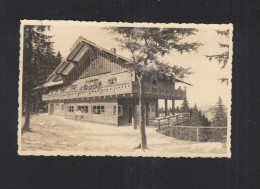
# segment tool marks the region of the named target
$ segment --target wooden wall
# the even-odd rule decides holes
[[[120,58],[116,58],[115,56],[110,55],[107,53],[103,51],[95,50],[95,56],[89,49],[83,56],[78,63],[75,63],[79,66],[77,67],[76,65],[68,75],[69,81],[71,82],[75,80],[106,73],[119,73],[127,70],[124,67],[125,61]]]
[[[99,100],[84,102],[84,99],[83,101],[73,102],[69,102],[65,103],[66,110],[65,117],[65,118],[70,119],[75,119],[76,111],[79,109],[76,107],[81,106],[88,106],[88,113],[83,113],[84,120],[87,121],[101,123],[113,125],[118,125],[117,114],[114,115],[113,112],[113,106],[117,106],[117,102],[115,100],[111,99],[112,100],[107,99],[104,99],[100,100],[99,102]],[[105,110],[104,114],[93,114],[92,111],[92,106],[104,106]],[[69,112],[69,106],[74,106],[74,112]]]
[[[154,88],[155,87],[159,87],[173,89],[175,88],[175,83],[173,82],[167,81],[169,80],[164,80],[159,78],[157,79],[157,83],[158,84],[154,85],[152,83],[150,78],[145,78],[144,81],[144,85],[153,85]]]
[[[53,104],[53,109],[54,107],[53,114],[53,115],[57,116],[61,116],[63,117],[65,116],[65,107],[64,103],[56,102],[52,102],[54,103],[49,103],[48,106],[48,112],[50,115],[51,111],[51,104]],[[64,109],[62,109],[62,105],[64,108]]]

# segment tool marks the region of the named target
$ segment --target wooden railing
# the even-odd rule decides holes
[[[42,100],[44,101],[60,99],[70,99],[77,98],[92,97],[97,96],[112,95],[117,94],[132,93],[132,83],[120,83],[122,84],[110,85],[109,85],[93,89],[83,90],[76,90],[65,92],[59,92],[54,94],[50,94],[42,95]]]
[[[44,101],[60,99],[67,99],[80,98],[89,97],[100,96],[111,95],[129,93],[133,93],[138,94],[139,92],[139,87],[138,82],[130,82],[128,83],[124,83],[112,85],[108,85],[92,89],[84,90],[74,90],[63,92],[58,92],[58,93],[42,95],[42,100]],[[152,85],[145,85],[144,88],[144,94],[152,95],[165,96],[173,97],[177,100],[183,100],[186,95],[186,91],[182,90],[181,88],[177,89],[172,89],[164,87],[156,87]]]
[[[179,100],[183,100],[186,95],[186,91],[182,90],[181,88],[175,89],[172,88],[172,89],[168,87],[156,86],[149,84],[145,84],[143,90],[144,94],[148,94],[156,95],[161,96],[159,95],[166,96],[171,96]],[[139,85],[137,81],[133,82],[133,93],[139,93]]]
[[[189,126],[190,120],[190,114],[188,113],[181,113],[183,114],[168,116],[152,118],[154,119],[148,119],[148,125],[156,126],[158,127],[157,131],[159,132],[163,132],[173,126],[184,124],[188,124]]]

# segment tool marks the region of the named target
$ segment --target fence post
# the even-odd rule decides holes
[[[161,130],[160,125],[160,118],[158,121],[158,130],[160,131]]]
[[[176,117],[176,125],[178,125],[178,114]]]
[[[199,128],[197,126],[197,142],[199,142]]]

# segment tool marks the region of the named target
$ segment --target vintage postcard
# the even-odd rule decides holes
[[[231,157],[231,113],[232,45],[233,24],[182,24],[93,22],[32,20],[22,20],[20,30],[20,65],[19,98],[18,155],[104,156],[181,157]]]

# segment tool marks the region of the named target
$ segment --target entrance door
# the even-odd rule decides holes
[[[129,118],[128,123],[132,123],[132,106],[128,106]]]
[[[50,115],[53,115],[54,111],[54,104],[50,104]]]

